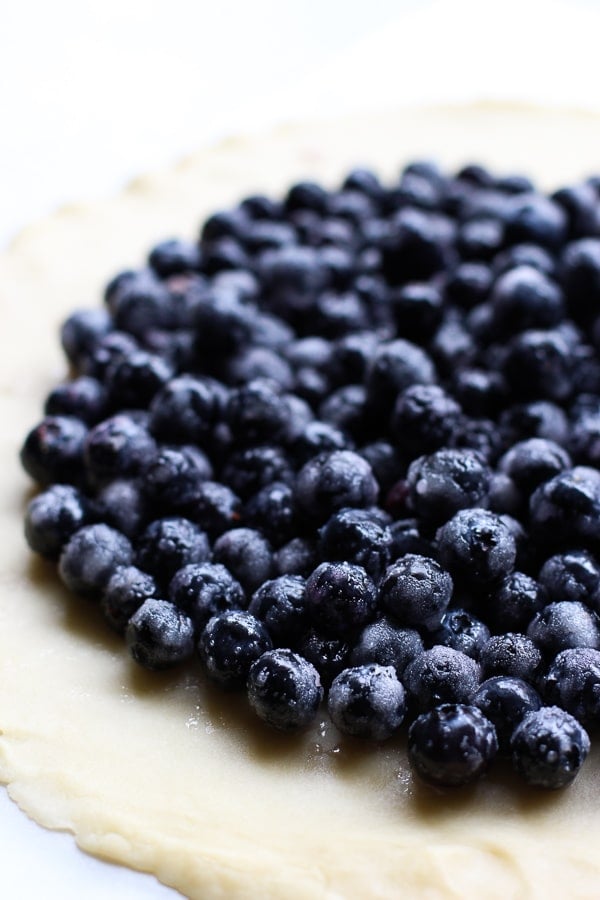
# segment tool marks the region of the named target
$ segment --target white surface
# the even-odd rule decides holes
[[[598,11],[595,2],[565,3],[554,0],[505,0],[499,4],[451,0],[371,0],[368,4],[346,0],[192,2],[188,0],[106,0],[100,3],[23,1],[2,6],[0,22],[0,111],[3,123],[0,156],[0,244],[29,220],[46,214],[59,204],[106,194],[139,172],[169,164],[201,143],[226,133],[267,125],[282,119],[414,102],[454,100],[493,96],[599,106],[597,67]],[[149,877],[105,864],[79,853],[70,837],[45,831],[26,819],[0,790],[0,893],[11,900],[29,900],[41,895],[48,900],[176,897]]]

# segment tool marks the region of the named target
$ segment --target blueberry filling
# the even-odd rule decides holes
[[[109,627],[124,636],[133,660],[149,670],[199,662],[209,680],[228,690],[245,690],[256,716],[279,731],[295,732],[313,722],[324,699],[335,727],[351,737],[385,741],[408,723],[408,757],[416,773],[434,786],[463,786],[484,774],[499,750],[529,784],[553,789],[570,784],[590,751],[587,732],[600,718],[600,382],[600,200],[593,180],[544,196],[523,176],[499,178],[476,164],[446,176],[430,163],[414,162],[388,187],[367,169],[354,169],[334,191],[308,180],[292,185],[281,202],[258,194],[206,219],[197,241],[171,238],[152,247],[145,266],[118,274],[107,286],[103,309],[74,311],[61,328],[61,342],[73,377],[48,393],[42,420],[25,436],[21,464],[42,490],[27,506],[24,534],[32,550],[55,563],[67,589],[97,601]]]

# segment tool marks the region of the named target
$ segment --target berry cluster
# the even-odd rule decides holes
[[[586,728],[600,719],[600,226],[600,180],[594,179],[545,197],[523,176],[498,178],[473,164],[449,178],[430,163],[416,162],[389,188],[368,170],[354,170],[334,192],[309,181],[293,185],[282,201],[255,195],[205,221],[198,242],[170,240],[155,246],[142,270],[122,272],[107,285],[104,308],[74,312],[62,327],[62,342],[73,376],[48,395],[44,419],[28,434],[21,452],[22,465],[42,489],[26,510],[26,537],[33,550],[58,563],[60,577],[71,591],[97,599],[110,626],[123,634],[134,660],[150,670],[173,666],[197,654],[209,679],[227,689],[245,689],[256,715],[279,730],[295,730],[311,722],[326,694],[331,720],[346,734],[383,741],[409,721],[408,754],[417,773],[433,784],[462,785],[483,773],[497,752],[511,756],[516,770],[530,783],[555,789],[572,781],[590,749]]]

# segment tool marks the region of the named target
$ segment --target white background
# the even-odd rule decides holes
[[[413,103],[495,97],[599,107],[598,56],[600,9],[596,0],[504,0],[496,3],[473,0],[215,0],[99,0],[69,0],[0,2],[0,245],[27,223],[61,204],[111,193],[134,175],[167,165],[202,144],[229,133],[264,127],[281,120]],[[0,788],[0,894],[10,900],[136,898],[166,898],[176,896],[150,878],[102,863],[78,852],[69,836],[47,832],[25,819]]]

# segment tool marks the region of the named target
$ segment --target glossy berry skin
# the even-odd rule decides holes
[[[357,640],[350,656],[350,663],[354,666],[359,666],[371,663],[375,663],[381,666],[392,666],[400,679],[408,664],[420,653],[424,650],[423,640],[416,629],[399,627],[395,621],[385,616],[364,628]]]
[[[549,667],[544,680],[544,691],[547,702],[563,708],[585,725],[593,726],[600,720],[600,652],[596,649],[582,648],[566,649],[559,653]]]
[[[315,626],[331,637],[344,638],[364,626],[374,615],[377,605],[377,593],[374,583],[362,567],[344,562],[325,562],[316,568],[306,581],[306,605],[309,618]]]
[[[550,789],[560,789],[570,784],[577,775],[589,752],[590,742],[588,734],[575,718],[565,711],[555,706],[549,706],[527,714],[514,731],[510,744],[513,765],[517,772],[529,785]]]
[[[551,657],[563,650],[581,647],[600,649],[600,618],[579,601],[559,601],[548,605],[533,618],[526,633],[545,655]]]
[[[478,506],[486,499],[491,479],[491,471],[478,453],[465,449],[442,449],[428,456],[417,459],[409,467],[407,481],[411,507],[419,517],[433,524],[440,524],[447,521],[452,515],[462,509]]]
[[[435,628],[439,623],[451,599],[453,587],[452,578],[435,560],[414,554],[408,554],[395,562],[386,570],[380,585],[380,600],[383,607],[401,624],[407,626],[423,626],[427,628]]]
[[[541,700],[535,689],[520,678],[501,675],[489,678],[483,682],[473,696],[472,702],[495,727],[500,751],[504,753],[510,752],[510,740],[515,729],[527,713],[539,710],[541,706]]]
[[[288,649],[275,649],[264,653],[251,667],[248,679],[248,696],[250,704],[260,719],[277,730],[285,732],[293,732],[304,728],[314,719],[323,696],[323,692],[318,672],[307,660]]]
[[[89,523],[91,516],[91,507],[87,499],[74,486],[55,484],[36,496],[29,502],[25,516],[25,536],[28,544],[31,549],[48,559],[57,560],[64,546],[74,533]]]
[[[211,379],[185,375],[181,375],[170,380],[154,397],[150,406],[150,429],[155,436],[173,443],[194,443],[203,445],[219,417],[227,395],[225,388]]]
[[[545,589],[550,601],[580,601],[584,603],[596,612],[600,612],[600,567],[590,553],[582,550],[564,553],[556,555],[548,559],[541,568],[539,575],[539,581]]]
[[[418,717],[409,728],[408,747],[409,760],[419,777],[431,784],[441,787],[457,787],[471,783],[483,775],[496,755],[498,744],[494,726],[475,706],[458,703],[445,703]]]
[[[142,484],[145,498],[155,515],[162,514],[194,512],[197,506],[196,499],[202,485],[212,474],[210,463],[204,454],[195,447],[185,447],[162,447],[149,458],[143,468]]]
[[[120,633],[124,633],[129,620],[145,601],[158,596],[158,590],[155,580],[148,574],[133,566],[122,566],[117,568],[111,576],[102,593],[100,606],[105,619],[114,630]]]
[[[241,584],[245,591],[250,594],[254,591],[271,576],[273,569],[273,553],[270,544],[258,531],[247,528],[235,528],[222,534],[215,543],[213,549],[213,561],[223,564]]]
[[[496,585],[492,585],[485,607],[487,620],[496,632],[525,631],[534,616],[547,604],[548,600],[545,588],[536,580],[522,572],[515,571],[505,577]]]
[[[82,461],[84,442],[88,433],[86,425],[77,418],[65,416],[48,416],[29,432],[21,449],[20,458],[23,468],[35,481],[44,486],[56,483],[76,484],[81,481],[83,473]]]
[[[64,547],[59,560],[59,574],[64,584],[74,593],[83,595],[98,596],[117,567],[130,565],[132,558],[131,544],[125,536],[104,524],[86,525],[74,533]]]
[[[483,509],[462,509],[439,530],[437,536],[440,561],[453,575],[474,584],[488,584],[507,576],[513,570],[516,557],[516,544],[514,536],[500,517]]]
[[[378,582],[389,562],[392,537],[388,527],[376,522],[365,510],[343,509],[333,515],[320,531],[319,550],[323,559],[344,561],[362,566],[374,581]]]
[[[284,575],[265,582],[255,591],[249,604],[248,611],[265,624],[276,646],[288,646],[306,627],[308,618],[305,597],[305,579],[296,575]]]
[[[192,619],[198,631],[204,628],[210,618],[215,615],[231,610],[243,608],[246,604],[245,594],[240,584],[223,565],[205,562],[187,564],[177,570],[170,582],[168,590],[169,599],[186,612]]]
[[[519,489],[526,495],[530,495],[539,485],[571,467],[571,458],[564,448],[554,442],[540,438],[531,438],[513,445],[499,461],[498,466],[500,470],[508,475]]]
[[[195,524],[184,518],[174,516],[155,520],[148,526],[137,543],[137,563],[143,569],[151,573],[161,585],[167,585],[177,570],[188,564],[205,562],[209,560],[210,549],[207,537]]]
[[[412,706],[416,712],[427,711],[442,703],[468,703],[480,682],[480,668],[478,663],[460,651],[438,645],[416,656],[404,671],[403,682]]]
[[[104,420],[89,431],[84,444],[83,454],[86,470],[91,478],[98,482],[112,479],[138,475],[156,454],[156,444],[144,425],[135,420],[132,416],[122,413]]]
[[[432,384],[418,384],[410,386],[399,395],[394,408],[391,424],[392,432],[403,455],[410,459],[433,452],[450,443],[455,428],[461,415],[461,406],[438,385]]]
[[[309,629],[297,642],[297,652],[311,663],[318,672],[323,686],[327,689],[335,677],[348,665],[351,643],[347,640],[327,636],[314,629]]]
[[[266,629],[260,621],[247,612],[234,610],[221,613],[211,618],[201,634],[198,644],[198,652],[201,660],[210,679],[226,689],[238,689],[244,687],[252,664],[264,653],[272,648],[272,642]]]
[[[193,493],[193,501],[186,511],[191,519],[213,538],[234,527],[240,523],[242,505],[240,499],[227,485],[207,479],[196,486]]]
[[[579,466],[563,472],[541,485],[532,495],[530,501],[530,511],[531,527],[537,539],[553,546],[567,543],[572,546],[574,542],[584,546],[598,546],[600,542],[600,472],[589,467]]]
[[[486,624],[464,609],[452,609],[444,613],[439,626],[433,633],[431,637],[433,643],[453,648],[460,651],[478,661],[483,648],[490,637],[490,631]]]
[[[153,670],[166,669],[181,663],[190,658],[194,649],[194,628],[191,619],[173,604],[166,600],[150,598],[143,603],[130,619],[126,629],[126,641],[129,651],[136,662],[145,668]]]
[[[328,694],[328,710],[332,720],[339,730],[348,735],[379,741],[388,739],[400,726],[406,713],[405,691],[393,667],[372,663],[343,670],[333,681]]]
[[[305,464],[298,474],[295,489],[298,507],[313,520],[324,522],[336,511],[345,507],[362,508],[375,504],[378,492],[378,486],[368,463],[354,452],[344,450],[320,454]]]
[[[506,632],[490,638],[482,648],[479,659],[484,676],[488,678],[502,675],[519,678],[532,684],[536,683],[540,674],[542,663],[542,655],[539,649],[528,636],[520,633]]]

